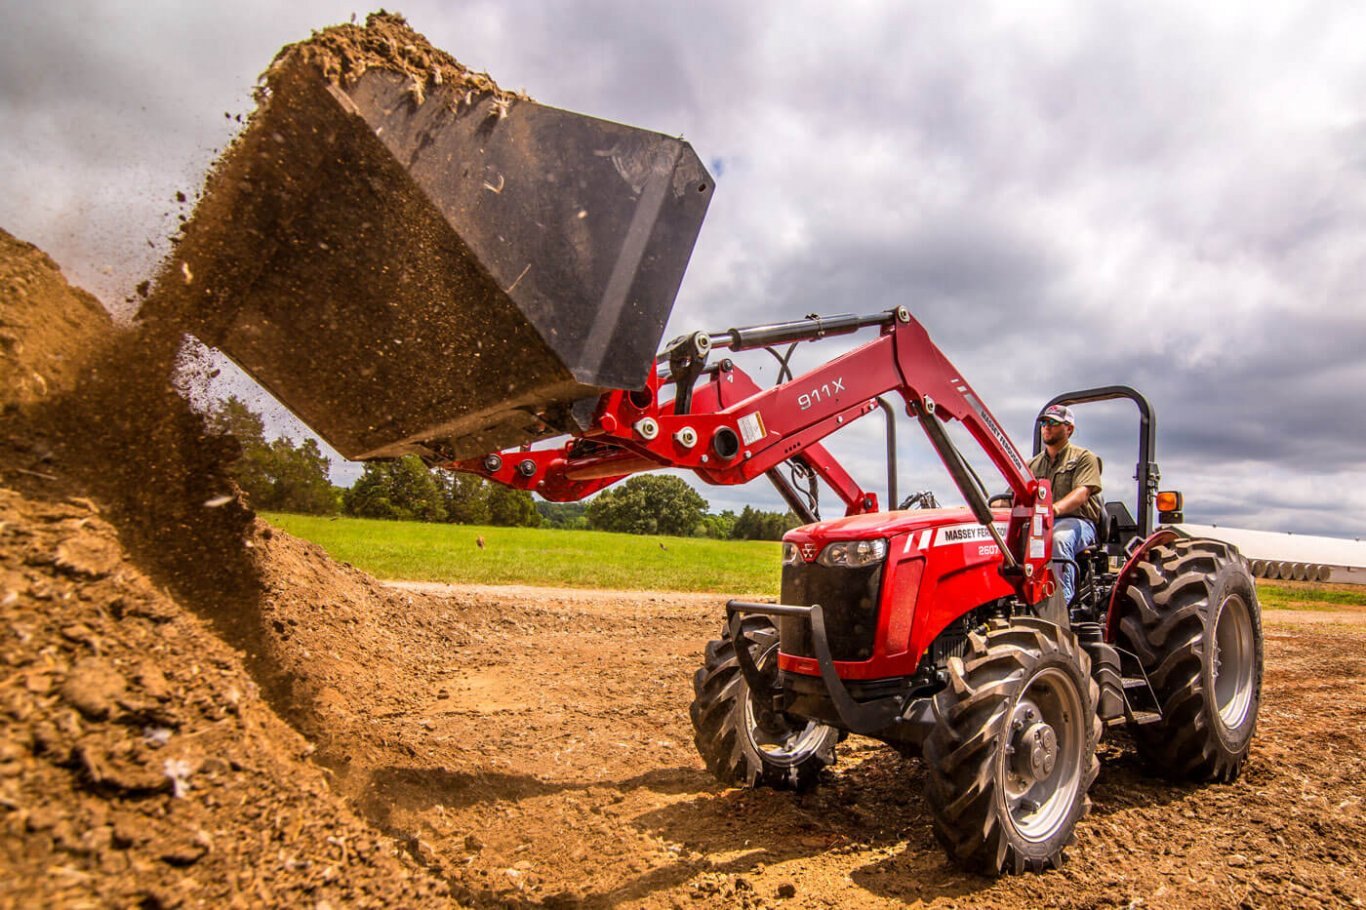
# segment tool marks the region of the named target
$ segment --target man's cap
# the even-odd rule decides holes
[[[1071,427],[1075,428],[1076,424],[1074,414],[1071,408],[1061,405],[1055,405],[1048,406],[1040,416],[1039,420],[1051,419],[1056,420]]]

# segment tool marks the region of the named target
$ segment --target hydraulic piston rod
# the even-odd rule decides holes
[[[843,314],[831,316],[811,316],[801,320],[731,329],[710,335],[710,345],[712,349],[726,348],[737,351],[759,348],[796,341],[803,341],[848,334],[866,327],[892,324],[896,318],[895,312],[887,311],[868,315]]]

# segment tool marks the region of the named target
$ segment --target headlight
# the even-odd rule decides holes
[[[788,542],[784,542],[782,546],[782,565],[796,565],[801,563],[799,548],[796,544]]]
[[[827,545],[816,562],[828,567],[859,568],[880,562],[885,558],[887,551],[887,541],[883,539],[836,542]]]

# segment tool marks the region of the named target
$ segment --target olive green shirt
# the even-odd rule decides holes
[[[1058,454],[1057,458],[1051,458],[1046,448],[1032,459],[1028,466],[1036,478],[1051,480],[1053,502],[1058,502],[1078,487],[1087,486],[1092,494],[1073,515],[1099,523],[1101,505],[1096,495],[1101,491],[1101,474],[1098,459],[1090,451],[1069,442]]]

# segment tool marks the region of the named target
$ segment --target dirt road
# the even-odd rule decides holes
[[[924,768],[871,741],[850,739],[829,779],[813,793],[800,795],[720,789],[704,772],[690,742],[688,682],[704,641],[717,627],[718,599],[708,596],[480,588],[413,585],[410,621],[422,615],[437,629],[448,623],[455,646],[394,655],[404,672],[337,673],[334,687],[364,689],[379,710],[361,711],[373,750],[333,752],[340,789],[475,905],[573,906],[901,906],[919,901],[931,906],[1354,906],[1366,898],[1361,879],[1366,729],[1366,618],[1359,613],[1321,614],[1312,626],[1295,621],[1304,614],[1268,615],[1266,694],[1254,757],[1240,782],[1220,787],[1173,786],[1146,778],[1122,734],[1106,743],[1093,814],[1084,823],[1062,871],[994,882],[959,873],[944,862],[921,802]]]

